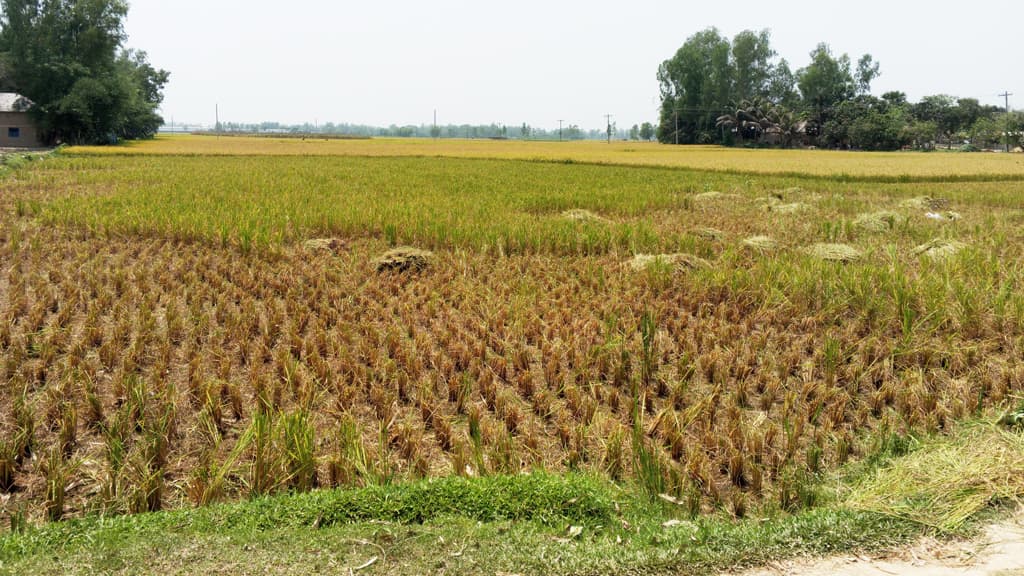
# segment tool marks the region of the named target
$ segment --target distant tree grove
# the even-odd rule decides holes
[[[663,143],[785,147],[804,145],[846,149],[893,150],[906,147],[927,148],[937,145],[964,147],[1020,146],[1024,127],[1024,114],[978,103],[977,99],[935,95],[910,104],[903,92],[890,92],[877,97],[870,94],[871,83],[880,75],[880,65],[867,53],[855,62],[846,54],[837,57],[826,43],[819,44],[810,54],[810,64],[794,72],[785,58],[777,58],[767,30],[739,32],[731,41],[713,27],[689,37],[673,57],[663,62],[658,69],[661,103],[657,137]]]
[[[126,37],[122,23],[129,9],[125,0],[0,0],[0,87],[20,93],[35,103],[31,111],[44,139],[50,143],[102,143],[153,136],[164,121],[157,112],[169,74],[150,65],[144,52],[124,48]]]

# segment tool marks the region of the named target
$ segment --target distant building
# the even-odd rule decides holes
[[[39,136],[38,131],[30,116],[29,111],[33,104],[30,100],[16,93],[0,93],[0,147],[24,147],[29,148],[40,147],[44,145]]]

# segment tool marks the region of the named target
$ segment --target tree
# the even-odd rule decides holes
[[[125,37],[122,22],[128,10],[125,0],[0,0],[0,60],[6,62],[6,83],[36,104],[32,111],[43,138],[51,142],[105,142],[121,138],[139,138],[152,136],[163,122],[157,112],[169,74],[150,66],[145,53],[123,49]]]
[[[777,53],[770,47],[770,34],[768,30],[763,30],[757,33],[747,30],[736,35],[732,42],[732,52],[733,84],[731,96],[735,101],[747,100],[767,95],[772,72],[771,60]]]
[[[791,109],[798,107],[800,96],[796,88],[796,77],[791,70],[787,60],[783,58],[777,64],[773,66],[767,83],[767,96],[772,103]]]
[[[653,125],[649,122],[645,122],[640,126],[640,130],[639,134],[640,138],[646,141],[650,141],[654,137],[655,131]]]
[[[864,54],[858,62],[855,78],[857,94],[862,95],[869,94],[872,81],[880,75],[880,64],[874,61],[870,54]]]
[[[811,53],[811,64],[797,72],[797,81],[804,105],[817,125],[821,126],[828,121],[833,108],[840,103],[853,97],[856,91],[855,82],[850,69],[850,58],[845,54],[838,58],[833,57],[830,47],[822,42]]]
[[[630,129],[629,134],[629,140],[640,140],[640,130],[638,125],[634,124]]]
[[[672,58],[663,62],[658,71],[662,104],[657,134],[661,142],[704,143],[715,138],[714,125],[717,117],[729,101],[732,82],[732,70],[730,64],[730,43],[714,27],[692,35]]]

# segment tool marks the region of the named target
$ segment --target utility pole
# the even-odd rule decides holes
[[[610,118],[613,116],[610,114],[606,114],[606,125],[608,144],[612,143],[611,142],[611,129]]]
[[[559,140],[561,143],[562,139],[562,125],[564,120],[560,119],[558,120],[559,124]]]
[[[1002,94],[998,95],[1004,98],[1006,114],[1005,139],[1005,149],[1007,153],[1010,151],[1010,133],[1009,135],[1010,127],[1010,110],[1008,102],[1008,98],[1014,94],[1007,91]]]

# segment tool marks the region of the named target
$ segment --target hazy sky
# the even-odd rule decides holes
[[[147,51],[153,64],[172,72],[162,110],[167,120],[213,123],[215,104],[219,104],[221,121],[344,122],[378,125],[429,124],[436,107],[439,123],[497,123],[557,127],[559,118],[586,128],[603,127],[605,112],[621,127],[657,119],[657,69],[691,34],[713,25],[730,38],[743,29],[771,29],[773,48],[796,69],[805,65],[817,42],[828,42],[836,54],[849,53],[854,60],[867,51],[881,63],[882,76],[874,82],[873,93],[902,89],[914,100],[928,94],[947,93],[1002,105],[1001,91],[1015,92],[1010,106],[1024,109],[1024,67],[1021,63],[1024,0],[1000,0],[972,3],[937,1],[760,1],[705,2],[632,0],[628,2],[533,0],[500,3],[477,0],[387,1],[265,0],[132,0],[126,25],[129,46]]]

